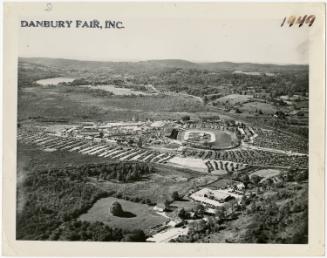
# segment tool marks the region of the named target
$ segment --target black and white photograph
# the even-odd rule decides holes
[[[312,66],[311,52],[312,30],[324,23],[324,18],[307,8],[297,12],[282,12],[278,15],[265,16],[274,6],[238,16],[239,11],[250,12],[250,8],[239,8],[234,13],[232,5],[225,5],[225,12],[217,11],[219,4],[147,4],[152,11],[140,16],[137,4],[112,6],[110,15],[106,15],[106,6],[98,13],[88,12],[85,6],[70,16],[54,3],[34,5],[41,15],[20,15],[17,24],[17,74],[16,164],[15,203],[15,241],[144,242],[149,244],[166,243],[192,243],[231,244],[289,244],[306,245],[310,242],[309,231],[309,189],[314,188],[310,183],[311,170],[309,166],[309,144],[311,113],[309,106],[312,91],[311,78]],[[117,16],[113,15],[115,9],[121,9]]]

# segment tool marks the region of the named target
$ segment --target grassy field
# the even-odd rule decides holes
[[[252,177],[250,176],[256,175],[260,177],[267,178],[268,178],[279,175],[280,173],[280,171],[275,169],[262,169],[264,170],[260,170],[250,174],[249,176]]]
[[[99,221],[104,223],[112,227],[122,228],[124,230],[131,230],[140,229],[147,233],[151,228],[165,223],[168,219],[154,212],[153,207],[147,205],[124,200],[118,199],[113,197],[109,197],[98,200],[93,206],[87,213],[80,216],[79,219],[84,220],[91,222]],[[117,201],[121,204],[123,211],[131,213],[135,215],[135,217],[129,217],[131,218],[114,216],[110,211],[110,208],[115,201]]]
[[[264,114],[273,114],[278,110],[273,105],[268,103],[254,102],[248,102],[250,103],[246,103],[241,106],[240,109],[242,112],[251,113],[257,113],[261,111]]]
[[[36,81],[36,83],[42,85],[46,86],[47,85],[55,85],[55,86],[59,84],[60,83],[67,82],[71,82],[75,80],[74,78],[59,77],[55,77],[55,78],[44,79]]]
[[[208,188],[213,189],[217,189],[229,187],[231,184],[235,183],[235,181],[231,179],[224,178],[219,180],[213,183],[208,185]]]
[[[227,103],[231,105],[240,104],[249,100],[254,97],[251,95],[246,95],[232,94],[220,98],[215,101],[215,102],[223,104],[227,104]]]
[[[203,112],[207,111],[206,107],[196,99],[185,96],[168,96],[164,95],[152,96],[102,96],[100,95],[94,96],[84,87],[47,87],[30,87],[19,90],[18,99],[18,120],[34,119],[42,121],[42,119],[60,120],[61,119],[69,121],[86,120],[98,121],[117,120],[130,120],[135,116],[140,119],[153,118],[157,119],[166,118],[176,119],[176,117],[181,118],[182,115],[199,112]]]
[[[200,186],[208,184],[216,180],[218,177],[208,175],[202,176],[199,174],[195,177],[190,174],[186,174],[180,173],[171,169],[173,174],[164,174],[156,173],[152,174],[147,178],[143,180],[131,183],[126,183],[122,184],[109,181],[97,181],[95,180],[92,182],[102,189],[106,191],[114,191],[121,195],[122,197],[127,198],[131,198],[148,199],[155,203],[162,203],[166,200],[172,200],[172,194],[175,190],[182,196],[188,193],[190,190]]]
[[[121,96],[139,95],[154,95],[152,94],[147,92],[139,91],[133,89],[127,88],[122,88],[116,87],[113,85],[94,85],[96,86],[90,85],[86,85],[83,87],[88,87],[91,89],[95,89],[111,92],[115,95],[118,96],[123,95]]]

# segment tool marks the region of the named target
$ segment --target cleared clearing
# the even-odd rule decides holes
[[[156,214],[153,210],[153,208],[147,205],[124,200],[111,197],[101,199],[95,203],[92,207],[86,214],[82,214],[78,219],[93,222],[100,221],[112,227],[123,228],[121,229],[130,230],[140,229],[148,232],[152,228],[159,225],[165,223],[168,219],[160,215]],[[129,218],[122,217],[118,217],[111,214],[110,209],[112,204],[117,201],[120,203],[122,207],[125,212],[129,212],[137,216]]]

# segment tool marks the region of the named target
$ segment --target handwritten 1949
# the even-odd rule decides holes
[[[289,27],[293,26],[294,23],[299,24],[299,27],[301,27],[304,23],[309,25],[307,26],[311,27],[312,26],[315,20],[315,15],[304,15],[303,17],[301,16],[297,16],[299,17],[294,16],[284,17],[284,18],[281,24],[281,27],[284,26],[284,25],[287,20],[287,24],[289,25]]]

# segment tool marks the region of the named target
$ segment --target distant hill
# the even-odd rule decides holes
[[[200,67],[200,65],[199,64],[184,60],[174,59],[168,59],[164,60],[155,60],[141,61],[136,63],[137,65],[141,65],[145,66],[163,68],[174,68],[193,69],[199,69]]]
[[[223,62],[203,63],[196,63],[185,60],[175,59],[153,60],[134,62],[119,62],[97,61],[87,61],[57,58],[19,58],[19,62],[26,62],[61,69],[78,69],[76,70],[87,69],[110,68],[117,71],[134,72],[153,72],[162,70],[175,68],[186,69],[190,69],[207,70],[213,72],[223,72],[241,70],[239,71],[256,72],[268,72],[295,71],[308,70],[308,65],[284,65],[266,64],[244,63]]]

